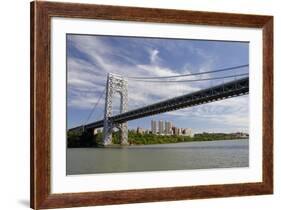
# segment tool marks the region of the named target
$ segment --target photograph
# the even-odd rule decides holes
[[[66,175],[142,172],[180,170],[193,170],[249,167],[249,47],[249,41],[237,41],[169,38],[66,33],[66,40],[66,145]]]
[[[35,1],[30,3],[30,119],[30,208],[39,209],[76,207],[203,199],[273,194],[273,57],[273,15],[264,15],[231,10],[218,12],[188,8],[159,8],[153,7],[88,4]]]

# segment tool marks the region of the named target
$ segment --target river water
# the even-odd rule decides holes
[[[152,171],[171,170],[201,169],[218,168],[241,167],[248,167],[249,163],[249,142],[247,138],[242,140],[205,141],[199,142],[189,142],[168,144],[146,145],[108,148],[71,148],[67,149],[67,175],[82,174],[106,173],[123,172]]]

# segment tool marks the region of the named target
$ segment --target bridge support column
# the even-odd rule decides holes
[[[123,145],[128,145],[128,127],[127,123],[123,123],[118,125],[113,126],[111,125],[106,128],[108,129],[104,129],[103,143],[106,147],[106,145],[111,145],[112,143],[112,136],[113,128],[116,127],[119,129],[120,133],[120,144]]]
[[[107,77],[106,92],[105,107],[104,122],[103,143],[104,145],[108,145],[112,144],[112,133],[114,128],[116,127],[120,129],[121,135],[120,144],[125,145],[129,144],[128,143],[128,129],[127,122],[121,124],[115,125],[114,124],[111,120],[112,114],[112,109],[113,97],[115,93],[121,94],[120,95],[120,113],[126,112],[128,107],[128,82],[125,78],[120,75],[113,74],[109,73]]]
[[[103,145],[106,146],[112,144],[112,134],[113,128],[111,126],[107,125],[107,127],[104,127],[103,132]]]
[[[123,123],[120,125],[121,129],[120,128],[121,136],[121,145],[126,145],[130,144],[128,142],[128,127],[127,123]]]
[[[96,128],[92,129],[92,135],[94,136],[96,133],[96,129],[94,129]]]

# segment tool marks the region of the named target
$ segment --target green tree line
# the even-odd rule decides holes
[[[247,137],[242,137],[235,134],[217,133],[208,133],[196,134],[192,137],[188,136],[176,135],[159,135],[148,133],[150,134],[142,134],[130,131],[128,133],[128,138],[129,144],[134,145],[158,144],[175,143],[181,142],[202,141],[226,140],[249,138]],[[67,144],[69,148],[90,147],[96,147],[102,145],[102,132],[94,135],[89,132],[68,132],[67,137]],[[120,133],[121,132],[117,131],[112,133],[112,144],[120,144]]]

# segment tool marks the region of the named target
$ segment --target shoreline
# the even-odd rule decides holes
[[[221,141],[227,141],[244,140],[249,140],[249,138],[237,138],[233,139],[221,139],[203,140],[191,140],[187,141],[169,142],[157,143],[139,144],[129,144],[127,145],[113,144],[105,146],[103,145],[99,145],[84,147],[83,146],[79,147],[67,147],[67,149],[78,148],[126,148],[132,146],[138,146],[155,145],[171,144],[186,143],[202,142]]]

